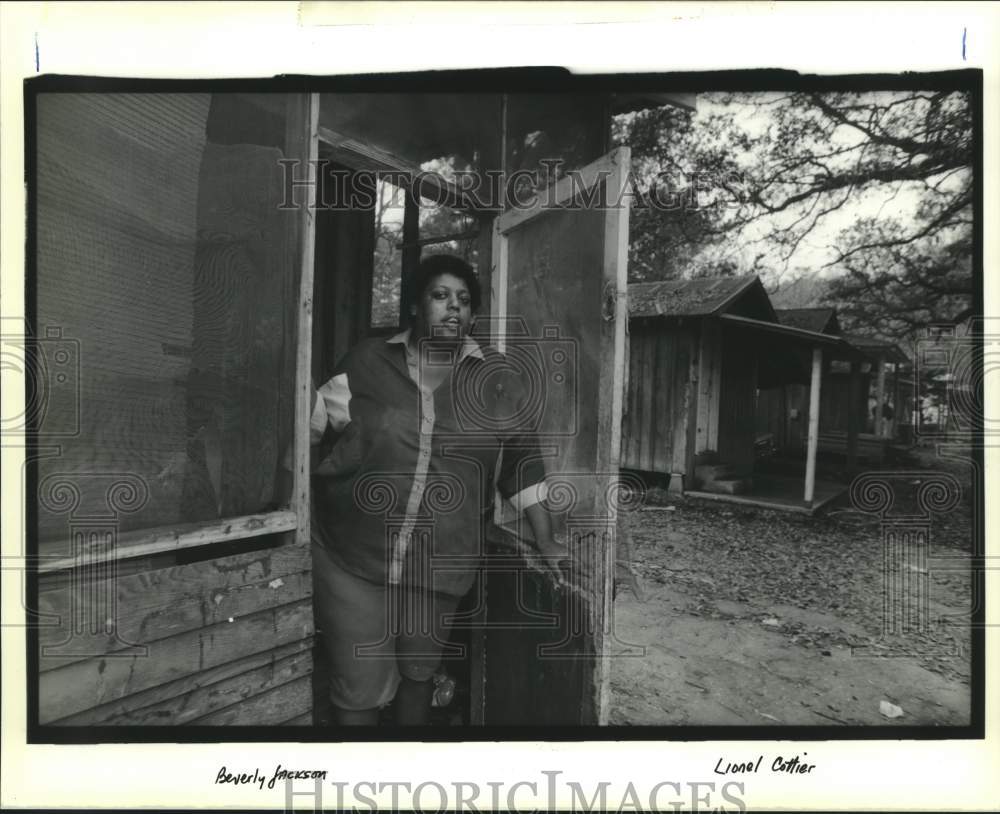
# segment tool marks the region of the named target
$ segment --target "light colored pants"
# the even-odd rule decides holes
[[[314,601],[316,634],[322,638],[329,676],[329,693],[332,703],[341,709],[360,710],[384,706],[394,697],[401,675],[415,681],[428,681],[438,668],[450,632],[450,618],[454,613],[460,598],[425,590],[375,584],[348,572],[335,562],[321,543],[312,543]]]

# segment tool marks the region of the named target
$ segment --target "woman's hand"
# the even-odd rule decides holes
[[[540,502],[527,507],[524,512],[531,527],[534,538],[534,545],[540,557],[542,568],[559,587],[566,585],[565,569],[570,557],[568,547],[562,535],[558,535],[553,532],[551,516],[544,503]]]
[[[548,538],[536,539],[535,544],[546,572],[558,586],[562,587],[566,585],[566,572],[570,559],[570,553],[565,540],[551,534]]]

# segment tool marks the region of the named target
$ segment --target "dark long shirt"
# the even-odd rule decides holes
[[[494,506],[496,490],[518,512],[546,497],[545,469],[531,430],[525,383],[495,350],[482,348],[469,337],[456,351],[459,357],[440,360],[452,370],[436,389],[422,388],[406,331],[388,340],[374,339],[361,342],[342,359],[330,380],[318,389],[311,421],[312,442],[321,445],[320,462],[313,476],[313,535],[343,568],[378,584],[403,582],[459,596],[469,589],[485,546],[484,527]]]

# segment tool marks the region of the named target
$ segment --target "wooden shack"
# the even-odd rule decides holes
[[[666,103],[691,108],[693,97],[554,88],[538,93],[448,93],[436,88],[318,93],[124,92],[120,83],[79,94],[43,78],[29,85],[27,119],[37,137],[29,146],[29,334],[37,349],[38,387],[29,391],[29,553],[38,557],[27,595],[34,615],[32,726],[305,725],[314,722],[314,638],[309,540],[308,416],[310,389],[354,342],[398,329],[400,294],[423,251],[460,250],[476,265],[486,293],[484,339],[504,347],[557,340],[576,350],[568,379],[555,375],[567,359],[545,356],[548,379],[575,388],[572,402],[555,393],[539,428],[550,443],[552,476],[571,482],[578,499],[559,516],[580,553],[576,591],[558,592],[528,568],[515,548],[501,548],[467,611],[468,724],[594,724],[606,721],[608,619],[615,527],[611,493],[617,477],[625,334],[627,206],[567,206],[582,193],[627,200],[628,149],[609,151],[611,114]],[[456,168],[482,177],[536,171],[542,158],[562,161],[545,198],[511,202],[486,184],[474,193],[452,180]],[[403,193],[398,218],[385,218],[377,200],[386,183]],[[278,488],[282,457],[290,450],[295,484],[289,501]],[[560,404],[579,411],[574,433],[566,434]],[[446,213],[435,220],[423,216],[431,203]]]
[[[758,277],[751,276],[636,283],[629,285],[630,360],[623,431],[622,466],[641,471],[670,476],[670,489],[679,492],[710,492],[714,494],[749,495],[754,491],[755,446],[759,435],[757,425],[757,392],[799,382],[814,387],[815,358],[849,358],[850,352],[839,336],[781,324]],[[806,486],[791,503],[812,504],[814,496]]]

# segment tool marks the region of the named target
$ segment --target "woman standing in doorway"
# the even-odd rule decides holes
[[[329,692],[338,725],[376,725],[380,708],[392,700],[399,725],[427,723],[435,675],[449,634],[449,617],[473,583],[485,546],[484,531],[498,490],[528,521],[544,566],[561,583],[560,561],[567,557],[566,549],[553,539],[542,458],[530,432],[524,430],[525,382],[510,373],[500,354],[481,346],[468,335],[480,298],[479,285],[471,266],[457,257],[437,254],[422,261],[413,280],[409,329],[388,339],[368,339],[350,351],[314,396],[310,439],[319,450],[314,471],[312,525],[316,622],[328,659]]]

